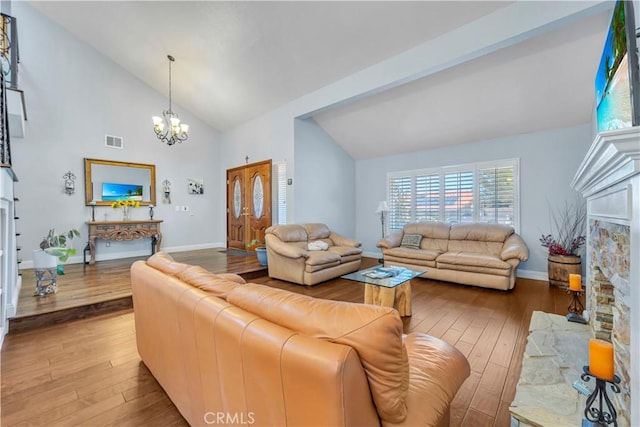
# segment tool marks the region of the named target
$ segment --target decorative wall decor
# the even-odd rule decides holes
[[[170,196],[171,190],[171,182],[167,179],[165,179],[162,184],[163,184],[163,203],[166,203],[171,204],[171,200]]]
[[[71,195],[75,192],[75,182],[76,176],[70,171],[69,171],[63,175],[64,183],[64,190],[66,194]]]
[[[204,189],[203,178],[189,178],[187,179],[188,185],[188,194],[204,194]]]

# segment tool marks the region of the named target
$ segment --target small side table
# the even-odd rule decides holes
[[[43,296],[58,292],[57,291],[57,268],[53,268],[43,269],[35,269],[34,271],[36,278],[36,288],[33,296]]]

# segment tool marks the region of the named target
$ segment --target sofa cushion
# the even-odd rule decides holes
[[[237,280],[238,277],[244,285],[244,280],[240,276],[227,274],[223,276],[212,273],[199,266],[192,266],[177,274],[176,277],[185,282],[206,292],[221,298],[226,300],[228,295],[235,287],[242,285]],[[234,278],[236,280],[229,280],[224,277]]]
[[[176,262],[167,252],[160,251],[148,258],[146,262],[150,266],[167,274],[175,275],[183,271],[191,266],[187,264]]]
[[[362,249],[354,247],[337,246],[333,246],[328,249],[328,251],[336,254],[342,257],[354,255],[359,255],[362,253]]]
[[[272,322],[290,329],[312,337],[350,346],[356,350],[361,360],[379,416],[384,420],[390,422],[400,422],[406,418],[407,410],[405,401],[408,388],[408,358],[403,343],[403,325],[397,311],[391,308],[338,301],[323,300],[255,284],[236,287],[227,298],[229,302]]]
[[[474,224],[457,224],[451,226],[449,248],[450,251],[457,251],[487,253],[497,255],[501,253],[504,242],[514,231],[510,225],[476,223]]]
[[[306,230],[309,240],[328,239],[331,233],[331,232],[326,224],[318,223],[311,223],[307,224],[302,224],[302,227]]]
[[[425,222],[423,223],[414,223],[406,224],[403,229],[404,234],[419,234],[424,237],[421,242],[421,249],[428,249],[440,251],[442,253],[448,251],[449,235],[450,225],[440,222]]]
[[[307,232],[301,225],[293,224],[287,224],[283,225],[272,226],[266,229],[265,233],[269,233],[275,235],[279,239],[284,242],[305,242],[305,246],[308,239]]]
[[[420,249],[420,245],[422,238],[423,237],[419,234],[404,234],[404,235],[401,242],[401,247],[413,249]]]
[[[451,251],[437,257],[436,261],[438,266],[442,263],[475,267],[482,267],[506,270],[510,270],[511,266],[506,262],[502,260],[497,256],[486,253],[467,252],[455,251]]]
[[[384,256],[391,256],[403,258],[421,260],[432,261],[437,260],[435,259],[444,252],[436,250],[423,249],[418,251],[414,249],[410,249],[402,247],[398,247],[384,250],[383,253]]]
[[[340,256],[332,251],[312,251],[308,253],[308,257],[306,260],[306,265],[316,266],[320,266],[340,261]]]

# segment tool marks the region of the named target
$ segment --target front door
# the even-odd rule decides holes
[[[256,239],[263,243],[265,231],[271,224],[272,219],[271,202],[271,178],[272,162],[269,160],[227,170],[227,244],[228,248],[246,249],[246,245],[253,240]]]

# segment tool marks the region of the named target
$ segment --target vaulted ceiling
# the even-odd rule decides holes
[[[295,99],[509,5],[506,1],[345,2],[331,1],[324,2],[118,1],[29,2],[38,10],[160,92],[168,93],[168,53],[176,58],[172,70],[174,102],[223,132]],[[515,45],[381,93],[318,113],[314,118],[353,158],[364,159],[589,122],[593,103],[593,82],[609,18],[607,11]]]

